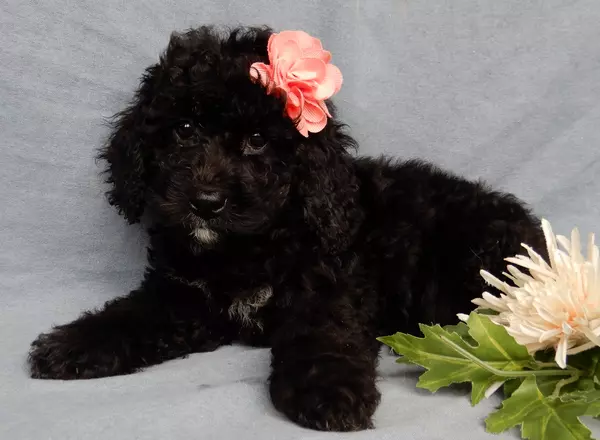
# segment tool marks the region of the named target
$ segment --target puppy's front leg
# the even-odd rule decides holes
[[[348,297],[332,298],[327,299],[327,293],[313,295],[309,304],[299,304],[274,337],[272,352],[272,373],[270,379],[270,394],[275,407],[294,421],[303,426],[314,429],[332,431],[355,431],[372,427],[372,416],[380,400],[380,394],[375,386],[378,344],[368,327],[364,310],[355,309]]]
[[[194,352],[210,351],[231,340],[227,320],[219,315],[220,307],[209,307],[206,298],[195,288],[152,274],[141,288],[132,292],[128,295],[109,302],[100,311],[88,312],[69,324],[58,326],[48,333],[40,335],[32,344],[29,359],[31,376],[35,378],[58,379],[83,379],[128,374],[146,366],[156,364]]]

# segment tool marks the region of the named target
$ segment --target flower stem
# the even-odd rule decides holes
[[[443,342],[448,345],[464,357],[468,359],[487,371],[493,374],[501,377],[516,378],[532,376],[573,376],[577,374],[568,370],[548,370],[526,371],[512,371],[500,370],[492,366],[481,360],[446,337],[444,336],[440,336]]]
[[[541,368],[545,368],[549,367],[553,368],[557,366],[557,364],[553,362],[536,362],[536,366],[538,366]]]
[[[580,379],[580,375],[576,373],[573,376],[559,380],[555,387],[555,388],[551,396],[553,398],[558,398],[561,390],[563,387],[571,383],[573,383]]]
[[[535,362],[534,365],[535,368],[554,368],[558,365],[554,362]],[[580,372],[579,370],[569,365],[568,364],[564,370],[568,370],[572,372],[572,374],[579,374]]]

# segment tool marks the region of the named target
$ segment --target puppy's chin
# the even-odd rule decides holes
[[[207,227],[203,226],[197,226],[192,230],[191,234],[197,242],[201,245],[208,246],[212,246],[217,242],[219,238],[219,234],[213,230]]]

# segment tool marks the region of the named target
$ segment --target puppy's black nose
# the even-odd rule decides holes
[[[190,206],[190,210],[196,215],[204,219],[208,219],[216,217],[224,210],[227,200],[224,200],[222,196],[218,193],[201,193],[194,198],[190,200],[189,204]]]

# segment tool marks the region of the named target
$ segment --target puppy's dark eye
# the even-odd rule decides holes
[[[247,139],[244,143],[243,154],[248,155],[254,155],[262,153],[266,149],[267,143],[266,139],[259,133],[255,133]]]
[[[182,123],[177,127],[176,131],[179,138],[183,139],[187,139],[191,137],[195,134],[195,127],[188,121]]]
[[[258,149],[262,148],[265,146],[266,142],[262,135],[258,133],[256,133],[249,137],[249,143],[253,148]]]

